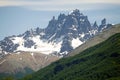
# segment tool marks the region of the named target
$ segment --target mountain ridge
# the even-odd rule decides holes
[[[53,54],[59,56],[63,56],[67,54],[74,49],[85,42],[86,41],[103,30],[112,26],[111,24],[108,24],[107,25],[105,17],[101,22],[101,25],[98,26],[96,21],[94,24],[95,25],[91,25],[90,21],[89,21],[87,16],[86,16],[77,9],[76,9],[71,12],[71,13],[67,15],[63,14],[60,14],[57,20],[53,15],[53,17],[49,22],[48,26],[44,29],[37,28],[33,30],[34,29],[31,29],[20,35],[16,36],[14,36],[6,37],[4,40],[0,41],[0,48],[2,52],[2,53],[6,54],[11,52],[26,51],[34,51],[39,52],[45,54]]]

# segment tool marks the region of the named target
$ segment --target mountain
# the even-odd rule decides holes
[[[77,47],[85,42],[92,37],[100,32],[104,31],[103,30],[112,26],[111,24],[107,24],[105,18],[102,20],[100,25],[98,26],[96,21],[94,24],[95,25],[91,25],[90,21],[89,21],[87,16],[83,15],[77,8],[67,15],[63,14],[61,14],[59,15],[57,20],[53,15],[53,17],[49,22],[48,26],[46,28],[42,29],[38,28],[34,29],[31,29],[22,34],[18,35],[11,36],[7,37],[0,41],[0,49],[2,53],[1,55],[8,54],[15,52],[27,51],[28,52],[39,52],[45,54],[53,54],[59,56],[64,56]]]
[[[70,52],[87,41],[92,38],[96,35],[107,29],[111,28],[112,25],[111,24],[107,24],[107,22],[105,18],[102,20],[100,25],[99,26],[95,20],[94,24],[91,24],[87,16],[86,16],[77,9],[76,9],[67,15],[63,14],[60,14],[57,19],[53,16],[53,17],[49,22],[47,27],[43,29],[37,28],[28,30],[22,34],[5,37],[4,39],[0,41],[0,75],[4,74],[6,75],[11,74],[15,75],[18,74],[20,76],[24,74],[30,73],[37,70],[42,68],[59,59],[68,55],[69,55],[69,51]],[[47,60],[46,58],[47,56]]]
[[[79,47],[72,51],[67,55],[65,57],[73,56],[79,53],[80,52],[81,52],[86,49],[96,45],[97,44],[102,42],[109,38],[111,36],[117,33],[120,33],[120,24],[116,24],[118,25],[115,25],[108,29],[106,29],[101,32],[92,38],[87,41],[83,44],[79,46]]]
[[[120,80],[120,33],[117,33],[110,37],[106,40],[96,45],[85,50],[74,56],[69,57],[65,58],[63,58],[42,69],[31,75],[29,75],[25,77],[22,79],[20,80]]]

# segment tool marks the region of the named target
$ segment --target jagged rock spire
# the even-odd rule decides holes
[[[101,25],[98,27],[96,20],[94,24],[92,27],[88,18],[81,13],[78,9],[74,9],[69,15],[61,14],[58,17],[58,19],[55,18],[55,15],[49,22],[47,28],[42,29],[36,28],[36,30],[30,30],[26,31],[23,35],[19,36],[14,36],[7,39],[5,39],[2,41],[0,43],[2,50],[4,50],[8,52],[11,51],[19,51],[19,50],[23,51],[27,49],[29,52],[31,49],[35,51],[38,50],[40,53],[41,49],[40,50],[41,46],[46,50],[48,47],[49,46],[45,44],[49,44],[50,47],[53,47],[53,49],[51,50],[48,49],[49,54],[50,53],[57,52],[56,54],[63,54],[63,56],[65,51],[69,52],[78,46],[82,43],[86,41],[98,33],[102,31],[102,30],[107,28],[109,26],[106,24],[106,20],[105,18],[101,21]],[[19,48],[23,47],[22,48],[22,49]],[[77,44],[75,43],[78,42]],[[58,47],[57,49],[55,48]],[[49,43],[50,41],[50,45]],[[36,49],[33,49],[34,48]]]
[[[101,21],[101,25],[106,25],[106,18],[105,18]]]
[[[93,25],[94,28],[98,28],[98,25],[96,21],[95,21]]]

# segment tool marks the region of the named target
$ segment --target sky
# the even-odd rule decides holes
[[[66,15],[71,11],[75,9],[79,9],[83,14],[88,16],[89,21],[92,23],[94,23],[94,21],[97,21],[98,24],[100,24],[100,21],[104,18],[106,18],[108,23],[116,24],[120,23],[120,0],[0,0],[0,40],[5,39],[3,38],[8,36],[15,35],[16,35],[24,33],[25,31],[30,29],[33,28],[33,29],[37,27],[43,28],[47,27],[47,26],[49,22],[52,18],[54,16],[58,17],[60,13],[65,13]]]

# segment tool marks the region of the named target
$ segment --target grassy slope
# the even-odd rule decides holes
[[[22,79],[23,80],[120,80],[120,33],[119,33],[117,34],[116,34],[105,41],[97,45],[86,50],[75,56],[61,59],[42,69],[35,73],[31,75],[29,75]]]

